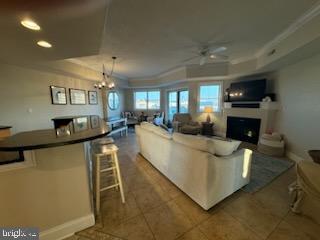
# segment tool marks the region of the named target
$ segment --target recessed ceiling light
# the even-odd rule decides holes
[[[42,41],[38,41],[37,44],[42,47],[47,48],[51,48],[52,46],[53,45],[49,43],[49,42],[41,40]]]
[[[213,54],[212,53],[209,57],[212,59],[216,58],[217,57]]]
[[[27,19],[23,20],[22,19],[21,23],[23,26],[29,29],[38,31],[39,30],[41,29],[39,25],[35,22],[31,20]]]

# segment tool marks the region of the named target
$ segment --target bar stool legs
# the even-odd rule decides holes
[[[122,203],[125,203],[125,200],[123,187],[121,175],[118,159],[117,154],[116,152],[115,154],[113,154],[114,161],[116,166],[117,172],[117,176],[118,180],[117,178],[118,181],[117,182],[120,188],[120,192],[122,201]]]
[[[96,186],[95,192],[96,208],[96,212],[99,213],[100,211],[100,156],[98,156],[100,155],[96,156],[96,172],[95,176],[96,180],[96,183],[95,188]]]
[[[95,195],[96,211],[98,215],[100,211],[100,196],[102,191],[104,191],[108,190],[112,188],[120,189],[120,191],[122,203],[125,203],[125,199],[122,180],[117,154],[118,149],[116,145],[112,144],[108,144],[110,145],[103,146],[103,148],[101,148],[101,152],[95,154],[96,158],[96,178],[95,185],[96,183],[95,190]],[[101,173],[105,173],[106,172],[112,172],[113,177],[114,181],[114,184],[101,188]],[[101,167],[101,158],[104,157],[110,158],[111,161],[109,161],[110,165],[104,168]]]

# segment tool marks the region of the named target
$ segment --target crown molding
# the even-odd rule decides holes
[[[256,72],[252,71],[254,72],[247,72],[239,73],[224,75],[215,76],[197,77],[188,77],[184,79],[180,79],[169,82],[163,83],[157,83],[147,86],[128,86],[124,88],[128,89],[152,89],[166,87],[171,86],[176,84],[192,82],[216,81],[220,81],[231,80],[244,77],[255,76],[262,76],[267,74],[267,72]]]
[[[317,3],[313,5],[308,11],[301,16],[282,32],[262,47],[252,56],[247,56],[238,58],[231,61],[229,62],[233,65],[257,59],[263,55],[271,48],[275,46],[287,38],[314,18],[320,14],[320,2]]]
[[[259,58],[260,57],[268,51],[269,49],[278,44],[287,38],[299,29],[309,22],[314,18],[320,14],[320,2],[318,2],[294,22],[286,29],[275,37],[275,38],[266,44],[259,50],[255,53],[255,58]]]
[[[173,69],[160,73],[160,74],[147,77],[141,78],[134,78],[130,79],[130,77],[128,80],[133,82],[138,81],[154,80],[158,80],[162,78],[170,75],[183,70],[186,70],[187,66],[178,66],[180,67],[171,68]]]
[[[274,47],[286,39],[309,22],[320,14],[320,1],[313,5],[313,6],[297,19],[288,27],[274,38],[259,49],[251,56],[246,56],[242,57],[229,61],[229,67],[235,65],[256,60],[260,58],[273,47]],[[141,88],[139,87],[131,87],[129,83],[146,81],[155,82],[161,82],[162,78],[172,75],[177,72],[182,71],[186,71],[189,65],[185,65],[183,66],[178,66],[167,71],[152,76],[141,78],[130,78],[115,74],[115,77],[122,80],[127,80],[129,84],[128,88]],[[151,87],[158,86],[166,86],[178,83],[182,81],[188,81],[189,78],[186,75],[186,78],[182,80],[173,80],[169,82],[163,80],[163,83],[157,83]],[[148,86],[143,88],[150,88]],[[254,69],[257,71],[259,69]],[[219,78],[221,79],[221,75]],[[213,77],[216,78],[216,76]],[[208,79],[208,77],[205,78]]]
[[[230,64],[234,65],[239,64],[244,62],[248,62],[256,59],[256,57],[254,56],[244,56],[246,57],[241,57],[230,61]]]

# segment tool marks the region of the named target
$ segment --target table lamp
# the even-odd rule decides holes
[[[213,113],[213,108],[209,106],[207,106],[204,108],[204,112],[208,114],[207,117],[207,123],[210,123],[211,121],[210,117],[210,113]]]

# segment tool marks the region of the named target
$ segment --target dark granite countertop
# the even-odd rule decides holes
[[[13,128],[10,126],[6,126],[0,125],[0,130],[7,129]]]
[[[9,137],[2,141],[0,141],[0,151],[21,151],[62,146],[66,145],[79,143],[96,139],[102,137],[106,135],[110,132],[110,128],[106,124],[104,120],[99,118],[95,120],[94,125],[89,115],[87,124],[83,124],[79,127],[70,127],[71,134],[66,136],[57,136],[55,129],[36,130],[34,131],[22,132]]]

